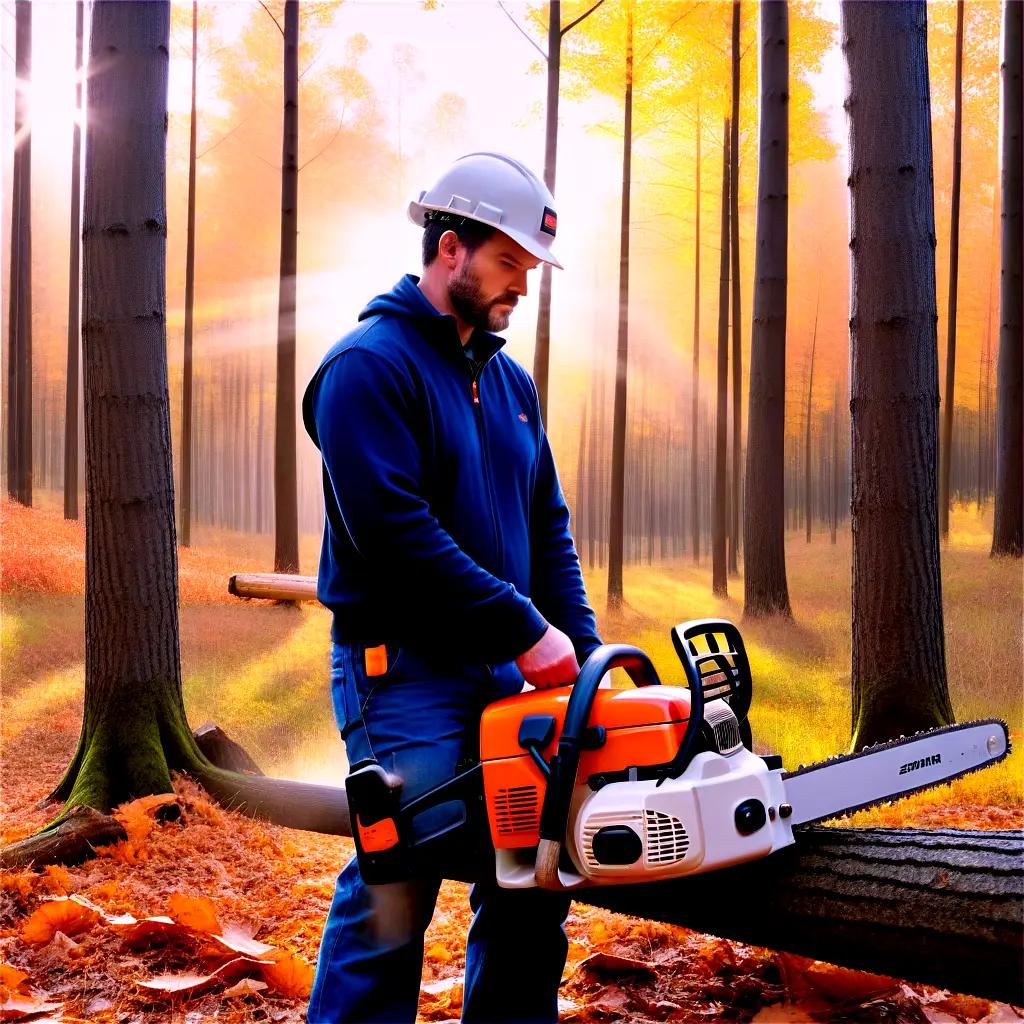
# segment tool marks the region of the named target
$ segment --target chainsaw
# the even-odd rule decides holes
[[[687,687],[662,685],[650,658],[637,646],[606,644],[591,653],[573,686],[529,691],[489,704],[482,713],[479,759],[451,779],[408,802],[401,801],[400,783],[373,760],[354,764],[346,782],[358,863],[368,885],[394,882],[425,871],[471,881],[493,872],[500,887],[570,890],[583,886],[654,881],[706,872],[764,857],[794,843],[800,827],[904,796],[994,764],[1009,754],[1008,730],[1003,721],[987,720],[936,729],[786,772],[778,755],[755,753],[747,717],[753,693],[750,666],[739,630],[730,621],[705,619],[682,623],[672,629],[672,639],[686,676]],[[623,668],[635,685],[620,690],[600,686],[607,673]],[[446,823],[438,827],[438,808],[446,808]]]

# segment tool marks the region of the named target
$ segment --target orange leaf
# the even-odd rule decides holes
[[[51,941],[58,930],[69,936],[88,930],[100,919],[101,915],[98,910],[74,898],[56,898],[45,902],[27,919],[21,930],[21,936],[24,941],[32,945],[43,945]]]
[[[0,985],[3,985],[12,990],[18,989],[29,977],[27,973],[20,971],[13,967],[5,963],[0,963]]]
[[[898,982],[889,977],[843,968],[827,963],[780,952],[776,957],[785,986],[791,1000],[802,1004],[812,1012],[828,1004],[851,1002],[862,1002],[885,993],[894,991],[898,986]]]
[[[425,956],[427,959],[436,961],[442,963],[446,963],[452,959],[452,953],[444,943],[436,942],[426,951]]]
[[[208,898],[176,893],[171,895],[168,901],[168,913],[180,925],[200,932],[217,934],[221,932],[221,927],[217,918],[215,904]]]
[[[53,1010],[59,1010],[62,1004],[49,1002],[42,998],[31,996],[12,996],[0,1004],[0,1020],[16,1020],[33,1016]]]
[[[991,1007],[989,1000],[962,994],[950,994],[941,998],[929,1001],[929,1006],[944,1010],[961,1020],[972,1021],[978,1021],[989,1014]]]
[[[176,793],[157,794],[140,798],[120,806],[114,810],[114,815],[124,827],[129,839],[134,842],[138,842],[149,835],[156,823],[155,816],[160,808],[177,801]]]
[[[261,967],[263,978],[270,986],[282,994],[294,998],[309,998],[314,975],[313,968],[303,960],[293,954],[283,951],[276,951],[267,957],[272,962]]]
[[[577,970],[589,970],[599,973],[616,973],[621,974],[638,973],[655,974],[655,969],[651,963],[633,958],[598,951],[579,963]]]

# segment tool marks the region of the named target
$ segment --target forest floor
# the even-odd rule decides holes
[[[0,884],[0,1019],[115,1021],[119,1024],[299,1021],[336,873],[352,851],[348,841],[278,828],[221,810],[188,780],[178,779],[173,821],[152,801],[129,805],[120,812],[130,836],[79,867],[7,872]],[[561,994],[561,1021],[931,1021],[1018,1021],[1024,1010],[726,941],[575,904],[567,924],[571,947]],[[272,539],[199,529],[192,549],[180,551],[182,680],[191,723],[214,720],[246,747],[267,774],[340,784],[346,766],[326,695],[329,616],[319,606],[283,607],[228,597],[225,584],[231,572],[263,570],[272,559]],[[6,502],[0,508],[2,743],[0,754],[0,842],[9,843],[43,826],[53,813],[37,804],[54,787],[74,750],[80,724],[84,673],[84,529],[49,509],[25,510]],[[997,716],[1007,720],[1017,749],[1005,763],[938,789],[844,820],[853,825],[1019,829],[1024,823],[1021,736],[1022,593],[1020,563],[988,559],[991,517],[958,508],[942,563],[949,686],[957,719]],[[793,533],[786,542],[794,622],[742,625],[756,681],[751,721],[757,749],[777,750],[789,766],[844,751],[850,727],[849,536],[831,545],[826,533],[809,544]],[[681,558],[629,566],[625,574],[626,606],[613,618],[604,613],[604,572],[596,566],[585,575],[604,639],[638,644],[649,652],[665,682],[681,681],[667,631],[676,621],[713,615],[742,620],[742,578],[730,578],[728,600],[711,597],[709,568]],[[427,936],[419,1020],[443,1021],[458,1018],[468,909],[465,885],[446,882]],[[318,541],[304,538],[301,564],[315,567]],[[192,976],[169,984],[159,976]]]

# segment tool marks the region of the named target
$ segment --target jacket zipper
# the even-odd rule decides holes
[[[471,394],[480,437],[485,480],[490,505],[495,548],[499,573],[504,572],[504,558],[496,510],[496,502],[491,473],[486,428],[479,393],[478,381],[486,362],[474,369],[471,384]]]

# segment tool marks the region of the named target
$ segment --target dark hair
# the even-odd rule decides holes
[[[490,239],[496,229],[486,224],[444,211],[427,211],[422,243],[422,264],[424,268],[428,267],[438,255],[439,241],[443,234],[449,230],[454,231],[460,243],[472,253]]]

